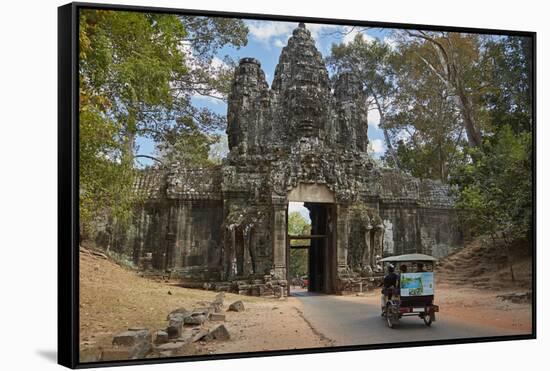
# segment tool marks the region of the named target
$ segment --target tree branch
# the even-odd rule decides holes
[[[153,160],[159,163],[164,166],[165,166],[164,162],[157,158],[153,156],[141,154],[139,154],[134,156],[134,159],[139,158],[145,158]]]

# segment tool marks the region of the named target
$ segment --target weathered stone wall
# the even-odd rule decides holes
[[[145,199],[137,208],[129,242],[133,248],[133,257],[136,264],[146,264],[147,268],[164,272],[169,271],[174,275],[193,280],[219,279],[222,262],[222,235],[220,227],[223,221],[223,204],[221,196],[221,173],[219,168],[197,169],[187,169],[176,165],[166,171],[150,171],[139,175],[136,181],[136,189]]]
[[[379,189],[380,193],[380,214],[384,221],[385,228],[384,237],[384,249],[385,255],[393,255],[420,252],[438,257],[442,257],[463,246],[463,238],[456,213],[453,208],[454,200],[449,187],[436,181],[428,180],[421,180],[394,170],[384,169],[381,173]]]
[[[458,249],[463,247],[463,237],[456,214],[452,209],[425,208],[412,205],[394,204],[381,205],[380,214],[383,219],[385,228],[384,233],[384,256],[396,255],[412,253],[424,253],[439,258],[443,257]]]
[[[420,229],[420,234],[422,250],[426,254],[431,255],[437,258],[441,258],[446,256],[458,249],[462,248],[464,243],[463,235],[457,215],[453,210],[446,209],[426,208],[419,209]]]

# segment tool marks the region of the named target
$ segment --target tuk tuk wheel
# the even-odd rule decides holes
[[[426,326],[431,326],[433,320],[432,316],[428,313],[427,313],[423,315],[423,320]]]

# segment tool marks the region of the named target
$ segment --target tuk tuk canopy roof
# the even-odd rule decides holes
[[[380,262],[433,262],[437,261],[437,259],[431,256],[423,254],[403,254],[405,255],[393,256],[387,257],[380,260]]]

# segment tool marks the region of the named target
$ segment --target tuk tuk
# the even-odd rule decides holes
[[[431,256],[422,254],[406,254],[403,255],[387,257],[380,260],[384,267],[384,271],[387,272],[387,267],[392,263],[395,272],[399,277],[397,283],[397,287],[385,287],[382,289],[381,306],[382,316],[385,320],[389,328],[394,328],[403,316],[417,316],[421,318],[428,327],[437,319],[435,313],[439,311],[439,306],[434,304],[434,293],[435,289],[434,272],[434,266],[437,259]]]

